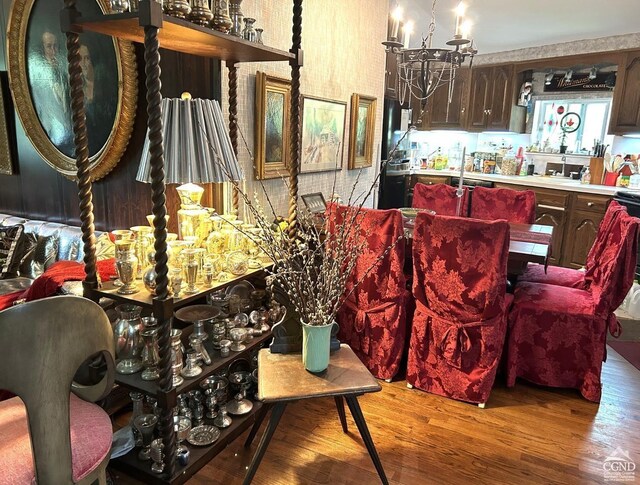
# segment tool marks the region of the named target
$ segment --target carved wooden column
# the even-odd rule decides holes
[[[300,134],[301,130],[300,101],[300,70],[303,64],[302,37],[301,39],[302,27],[302,0],[293,0],[293,9],[292,46],[290,52],[294,54],[295,58],[290,61],[292,82],[291,89],[291,109],[290,122],[291,128],[290,151],[290,157],[288,169],[289,181],[289,212],[288,216],[289,226],[289,236],[294,238],[297,228],[298,181],[299,168],[300,166]]]
[[[232,146],[236,157],[238,156],[238,106],[237,99],[238,77],[238,70],[235,62],[227,62],[227,66],[229,71],[229,79],[228,83],[229,95],[229,133]],[[239,196],[238,191],[234,186],[232,189],[232,201],[233,209],[239,212]]]

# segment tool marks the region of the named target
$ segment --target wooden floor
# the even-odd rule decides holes
[[[582,399],[577,392],[551,390],[520,383],[513,390],[497,384],[485,409],[406,388],[406,382],[383,383],[383,391],[361,398],[361,405],[390,482],[404,485],[427,484],[604,484],[603,461],[618,447],[628,452],[640,470],[640,372],[609,348],[609,358],[603,369],[604,392],[600,406]],[[352,420],[348,415],[349,435],[342,434],[333,399],[294,403],[288,407],[253,482],[258,485],[323,484],[374,484],[380,483]],[[242,448],[244,436],[219,455],[189,481],[189,485],[220,484],[240,484],[258,440],[249,451]],[[122,477],[116,477],[116,484],[134,483]],[[640,471],[636,471],[636,483],[640,483]]]

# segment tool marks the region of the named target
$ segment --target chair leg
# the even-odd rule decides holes
[[[387,383],[391,383],[392,381],[392,379],[391,378],[383,380]]]
[[[407,384],[407,388],[412,389],[413,389],[414,386],[412,384],[408,383]]]
[[[335,396],[335,401],[337,410],[344,434],[348,433],[348,429],[346,419],[346,415],[344,405],[344,398],[341,396]]]
[[[481,409],[485,409],[485,407],[486,403],[478,403],[478,407]]]

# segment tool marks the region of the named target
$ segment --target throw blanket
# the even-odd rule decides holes
[[[0,311],[9,307],[16,301],[23,298],[27,301],[32,301],[55,295],[66,281],[82,281],[85,277],[84,264],[72,261],[58,261],[49,267],[41,276],[34,280],[33,284],[26,291],[20,291],[0,296]],[[116,274],[114,258],[97,262],[97,269],[100,279],[107,280]]]

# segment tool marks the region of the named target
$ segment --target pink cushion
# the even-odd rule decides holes
[[[555,266],[548,266],[546,273],[544,265],[529,264],[523,275],[518,278],[519,282],[541,283],[585,290],[587,286],[585,278],[585,272],[573,269]]]
[[[80,481],[96,469],[110,451],[112,440],[112,426],[108,415],[99,406],[82,400],[72,394],[70,401],[71,442],[73,467],[72,474],[74,482]],[[15,485],[35,483],[35,474],[25,406],[20,398],[16,397],[0,403],[0,469],[0,485]]]

